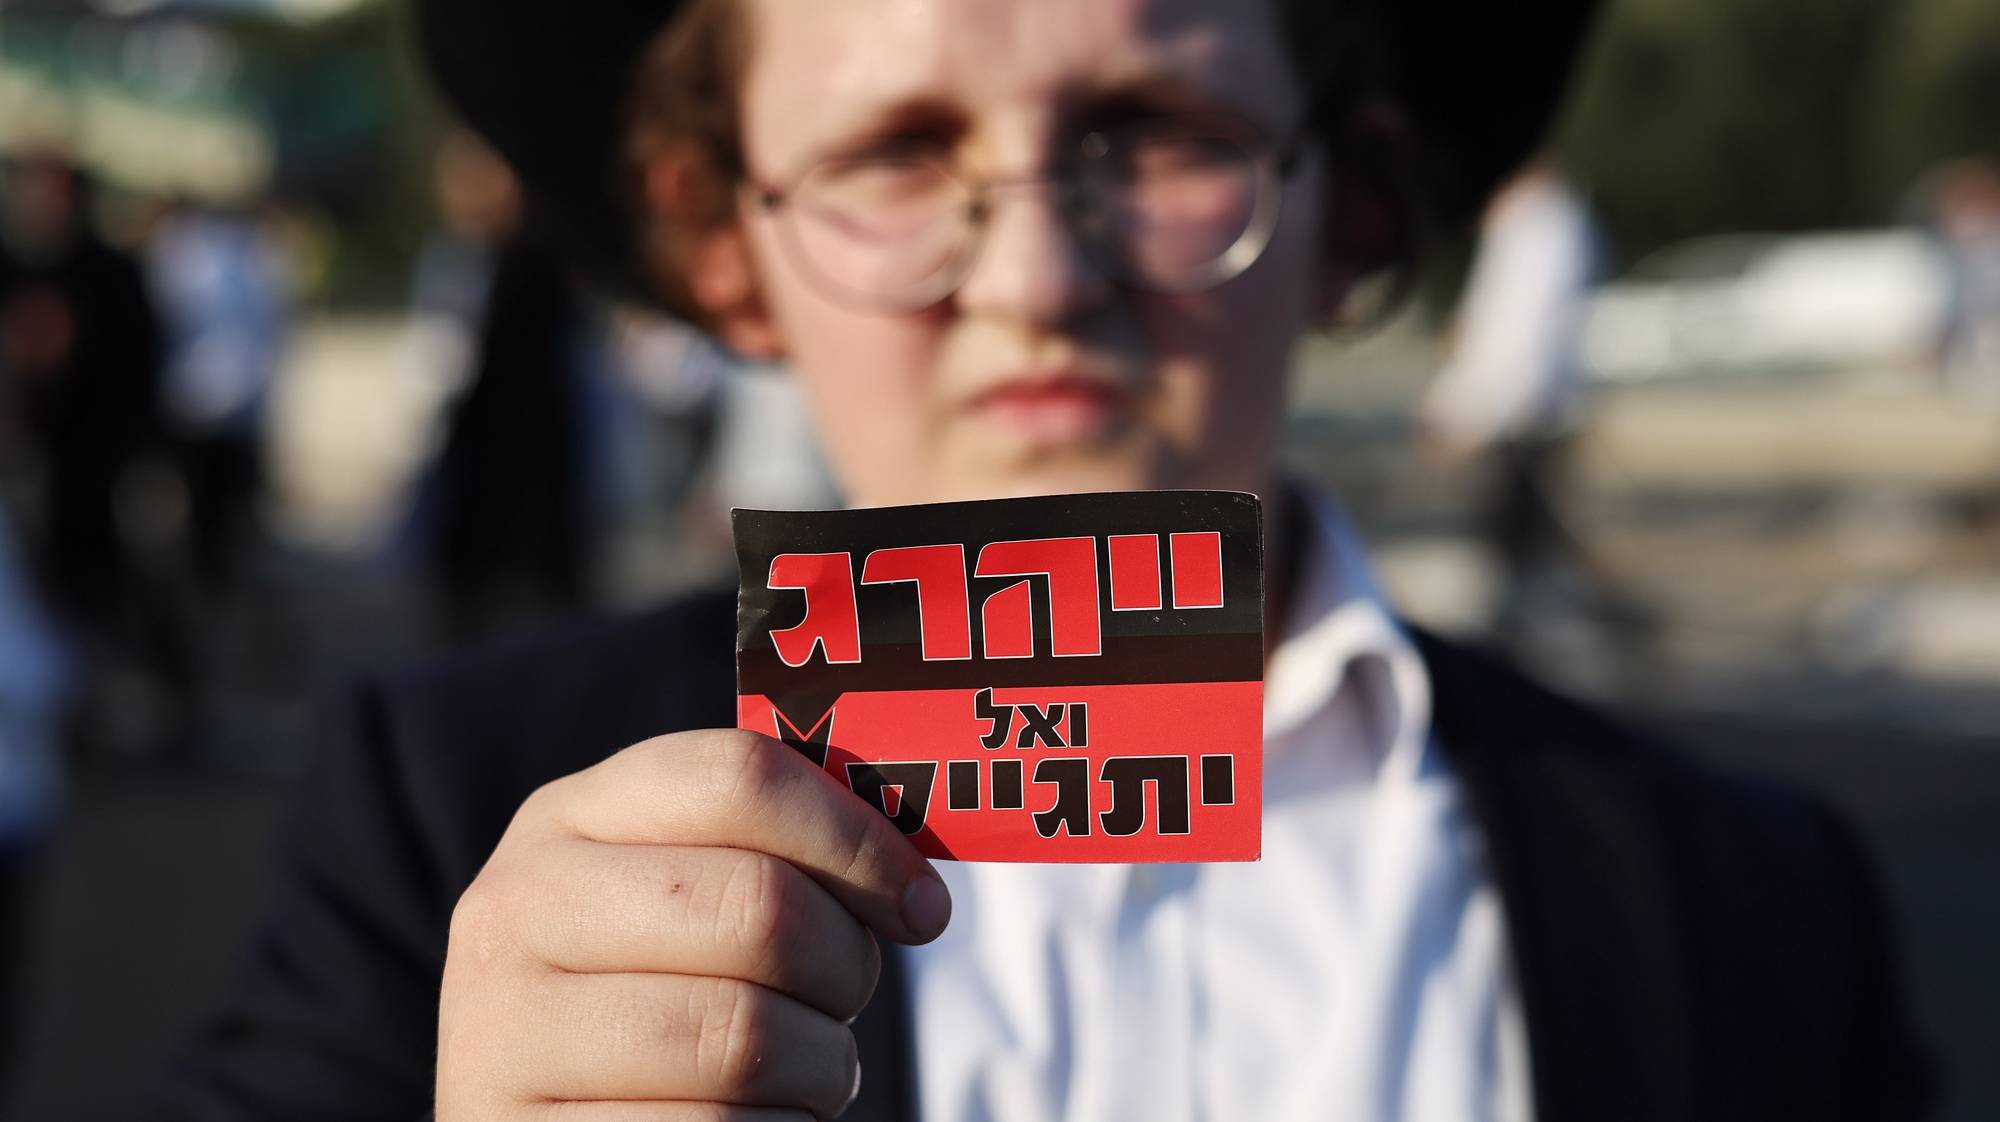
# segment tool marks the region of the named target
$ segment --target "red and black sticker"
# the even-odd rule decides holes
[[[1261,509],[1255,496],[1230,492],[1168,491],[1096,494],[820,512],[733,512],[740,577],[737,648],[739,726],[783,739],[882,811],[930,857],[994,861],[1113,862],[1254,860],[1260,855],[1263,622]]]

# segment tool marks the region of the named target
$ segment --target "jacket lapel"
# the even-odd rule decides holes
[[[1413,630],[1434,684],[1436,733],[1484,834],[1491,869],[1503,902],[1528,1041],[1537,1122],[1685,1117],[1688,1109],[1687,963],[1679,943],[1667,831],[1645,777],[1644,755],[1652,751],[1601,719],[1540,689],[1501,664]]]

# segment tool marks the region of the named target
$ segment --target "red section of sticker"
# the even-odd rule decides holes
[[[927,856],[968,860],[1098,862],[1256,860],[1261,850],[1261,762],[1256,738],[1243,733],[1261,725],[1262,684],[1251,681],[858,692],[839,696],[828,720],[801,719],[832,731],[824,755],[824,770],[892,818]],[[739,698],[740,726],[796,741],[796,731],[781,726],[768,697],[748,694]]]
[[[1111,583],[1112,606],[1115,611],[1157,611],[1163,608],[1160,571],[1159,537],[1155,534],[1112,535],[1107,538]]]
[[[1032,622],[1032,582],[1023,580],[989,596],[982,607],[982,621],[985,657],[991,659],[1020,659],[1033,657]]]
[[[1223,588],[1220,533],[1211,532],[1178,532],[1170,535],[1172,570],[1173,606],[1178,609],[1219,608],[1223,606]]]
[[[792,628],[771,632],[771,640],[781,659],[789,666],[804,666],[817,647],[829,664],[849,664],[861,661],[859,621],[850,553],[789,553],[778,556],[772,562],[767,584],[770,589],[796,589],[805,592],[807,610],[805,620]]]
[[[1044,539],[992,542],[980,550],[974,573],[977,577],[1046,575],[1052,649],[1049,653],[1057,657],[1095,656],[1101,652],[1096,539],[1078,536]]]

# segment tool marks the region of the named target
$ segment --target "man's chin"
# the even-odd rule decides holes
[[[1167,471],[1156,458],[1133,455],[1098,454],[1054,455],[1039,457],[1030,462],[1009,465],[972,482],[973,497],[1022,497],[1059,494],[1160,489],[1179,485],[1174,472]]]

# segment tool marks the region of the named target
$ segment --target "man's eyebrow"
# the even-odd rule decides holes
[[[948,141],[968,127],[968,117],[963,107],[950,99],[935,97],[916,97],[904,99],[889,99],[845,117],[827,131],[830,137],[807,153],[806,162],[841,156],[876,142],[903,138],[930,141]]]
[[[1129,100],[1167,105],[1210,103],[1225,99],[1222,94],[1197,78],[1171,69],[1150,68],[1127,73],[1109,81],[1098,82],[1075,92],[1099,101]]]
[[[1241,119],[1245,124],[1281,133],[1287,122],[1271,120],[1268,110],[1258,107],[1249,99],[1180,69],[1156,66],[1137,69],[1107,81],[1095,82],[1068,92],[1078,114],[1087,118],[1164,113],[1216,113]]]

